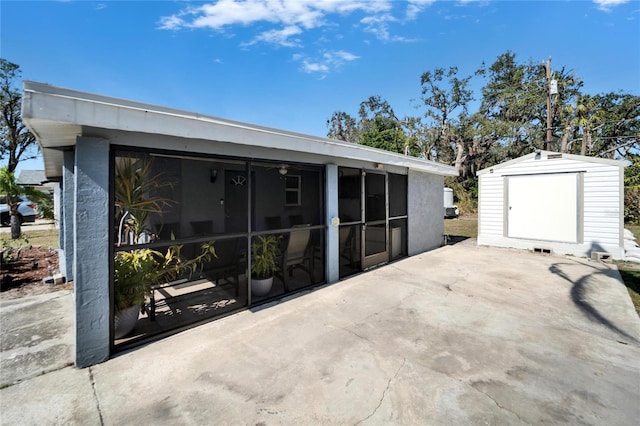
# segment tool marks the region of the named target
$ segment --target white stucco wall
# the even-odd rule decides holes
[[[410,256],[442,246],[443,241],[444,227],[443,210],[444,194],[443,196],[444,177],[410,170],[408,176],[408,252]]]

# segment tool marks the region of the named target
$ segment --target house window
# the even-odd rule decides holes
[[[285,206],[297,206],[301,205],[301,177],[289,175],[285,177]]]

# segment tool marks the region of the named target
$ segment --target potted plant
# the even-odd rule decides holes
[[[152,287],[162,283],[169,282],[186,273],[190,276],[216,255],[213,241],[202,243],[199,256],[186,260],[181,256],[182,245],[170,245],[164,253],[154,249],[143,247],[117,251],[114,257],[114,317],[115,339],[124,337],[135,327],[140,309],[151,294]],[[117,227],[117,247],[137,245],[154,242],[157,236],[149,228],[150,216],[154,215],[161,220],[164,209],[175,202],[161,195],[164,189],[173,185],[162,172],[154,172],[153,158],[118,157],[116,161],[115,174],[115,200]]]
[[[251,260],[252,282],[251,286],[253,295],[258,296],[265,296],[270,292],[273,282],[274,273],[278,270],[277,259],[280,253],[279,242],[275,235],[268,235],[266,236],[259,236],[252,242],[252,256]]]
[[[115,299],[114,330],[114,337],[117,339],[125,336],[135,328],[139,312],[152,291],[153,286],[169,282],[186,273],[190,277],[194,273],[202,269],[203,264],[210,261],[212,257],[216,257],[214,241],[201,243],[201,251],[198,257],[186,260],[181,257],[182,245],[173,245],[167,248],[165,253],[153,249],[145,248],[116,252],[114,259],[114,293]]]

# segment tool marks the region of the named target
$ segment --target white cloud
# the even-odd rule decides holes
[[[408,3],[406,13],[406,17],[408,20],[412,20],[416,19],[418,14],[423,10],[435,2],[435,0],[408,0]]]
[[[300,45],[300,41],[295,39],[290,39],[290,37],[303,33],[299,27],[294,25],[283,28],[282,30],[272,30],[266,31],[260,34],[250,42],[243,45],[251,45],[262,42],[288,47],[295,47]]]
[[[592,0],[598,5],[598,9],[602,10],[603,11],[610,11],[612,7],[613,7],[630,2],[628,1],[630,0]]]
[[[163,17],[160,20],[160,24],[159,28],[167,30],[176,30],[186,26],[185,21],[178,16],[172,15],[173,16]]]
[[[292,38],[300,35],[305,31],[329,25],[329,19],[333,16],[344,16],[355,13],[359,13],[367,15],[361,22],[365,24],[364,29],[383,41],[404,41],[403,37],[393,37],[389,31],[389,22],[396,21],[391,14],[394,6],[394,0],[220,0],[197,6],[189,6],[180,12],[160,19],[159,28],[168,30],[191,29],[211,29],[223,32],[234,26],[243,26],[271,24],[276,27],[261,32],[244,46],[262,42],[289,47],[300,46],[300,40]],[[406,14],[412,19],[435,0],[408,0]]]
[[[386,42],[412,42],[416,40],[410,39],[404,37],[391,34],[389,30],[389,23],[399,21],[394,17],[385,13],[385,15],[371,16],[365,17],[360,21],[364,26],[365,31],[372,33],[379,40]]]
[[[306,73],[313,73],[326,74],[330,71],[339,68],[346,63],[359,59],[359,56],[342,50],[336,51],[328,51],[323,53],[320,58],[309,58],[305,55],[301,54],[296,54],[292,56],[294,61],[302,63],[301,70]]]
[[[388,28],[388,22],[396,20],[391,15],[385,14],[386,15],[371,16],[367,16],[359,21],[365,26],[365,30],[375,35],[379,40],[388,41],[390,40],[390,34]]]
[[[307,73],[316,73],[314,72],[326,73],[329,71],[329,67],[325,64],[320,63],[316,62],[310,62],[304,59],[303,63],[302,70]]]

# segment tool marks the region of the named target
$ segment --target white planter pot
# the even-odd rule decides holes
[[[251,286],[253,295],[258,297],[267,295],[270,291],[273,283],[273,277],[264,279],[260,279],[252,278],[252,282]]]
[[[117,339],[121,338],[129,334],[135,327],[137,323],[140,310],[140,306],[135,305],[125,309],[114,314],[114,338]]]

